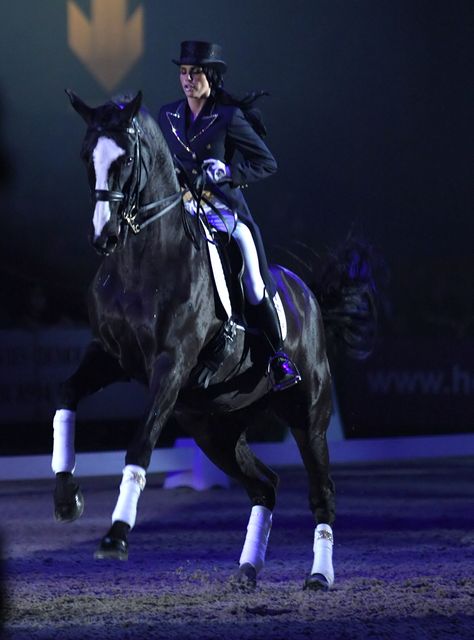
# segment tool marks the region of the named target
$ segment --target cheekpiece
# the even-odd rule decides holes
[[[227,66],[226,62],[222,58],[222,47],[217,44],[200,41],[185,41],[181,42],[180,60],[173,59],[173,62],[178,65],[194,65],[213,66],[222,73],[226,72]]]

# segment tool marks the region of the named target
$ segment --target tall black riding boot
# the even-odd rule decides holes
[[[278,315],[272,299],[265,293],[264,299],[258,305],[252,306],[252,314],[255,318],[267,341],[272,352],[268,366],[268,371],[274,392],[286,389],[296,384],[301,381],[301,377],[296,366],[289,357],[283,350],[283,343]]]

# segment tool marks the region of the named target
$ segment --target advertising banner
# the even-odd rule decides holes
[[[351,438],[462,433],[474,431],[474,343],[468,340],[462,341],[427,339],[386,339],[366,362],[360,363],[346,361],[339,367],[335,376],[340,409],[346,437]]]
[[[15,430],[15,425],[28,424],[50,424],[55,410],[58,384],[73,373],[90,338],[90,332],[86,329],[44,329],[36,330],[0,331],[0,428],[4,433],[3,440],[10,430]],[[98,392],[81,403],[78,412],[78,418],[82,421],[124,421],[141,417],[146,407],[147,395],[146,389],[136,383],[118,383]]]

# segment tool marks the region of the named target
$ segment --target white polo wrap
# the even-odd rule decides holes
[[[123,470],[123,475],[120,487],[120,492],[118,500],[112,516],[112,523],[116,521],[121,521],[127,523],[132,529],[135,523],[137,511],[137,505],[141,492],[145,488],[146,482],[146,471],[142,467],[135,465],[126,465]]]
[[[74,411],[63,409],[56,411],[53,421],[53,450],[51,467],[54,473],[65,472],[74,472],[75,466],[75,450],[74,446],[75,434],[75,425],[76,415]]]
[[[315,530],[313,550],[314,552],[314,559],[311,571],[311,575],[318,573],[324,575],[330,586],[332,586],[334,582],[334,573],[332,560],[333,546],[333,535],[332,528],[327,524],[318,524]]]
[[[247,562],[253,565],[257,573],[263,568],[272,522],[272,513],[268,508],[261,506],[253,506],[248,524],[246,537],[239,562],[240,567]]]

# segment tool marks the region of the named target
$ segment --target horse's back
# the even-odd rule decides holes
[[[285,348],[291,356],[297,358],[300,351],[313,352],[324,350],[324,330],[322,317],[318,302],[311,288],[295,273],[280,265],[271,265],[270,269],[276,284],[277,290],[285,312],[287,331],[285,342]]]

